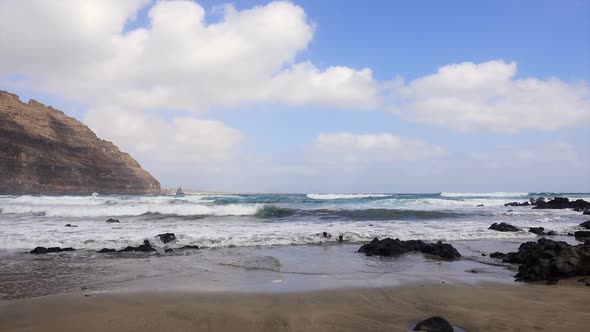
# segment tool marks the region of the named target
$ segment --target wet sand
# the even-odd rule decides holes
[[[427,284],[388,288],[345,289],[309,292],[273,293],[232,293],[158,292],[90,294],[78,293],[0,302],[0,331],[227,331],[406,331],[409,325],[430,316],[439,315],[447,318],[455,325],[471,331],[588,331],[590,319],[590,287],[580,285],[571,280],[553,286],[516,284],[512,286],[491,284],[467,285]]]

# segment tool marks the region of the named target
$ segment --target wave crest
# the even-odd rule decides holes
[[[386,194],[307,194],[306,197],[310,199],[321,200],[326,200],[349,199],[354,199],[373,198],[377,198],[392,197],[392,195]]]

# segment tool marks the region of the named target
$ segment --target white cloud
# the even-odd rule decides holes
[[[188,168],[232,161],[236,158],[238,145],[243,139],[243,135],[240,131],[226,126],[219,121],[197,119],[190,117],[174,117],[168,122],[157,116],[151,116],[141,112],[122,111],[118,109],[89,110],[85,122],[100,136],[115,139],[118,145],[124,150],[130,151],[148,165],[162,164],[163,165],[178,164],[177,166]]]
[[[577,84],[567,83],[555,78],[545,80],[534,78],[515,78],[517,70],[516,63],[508,63],[501,61],[491,61],[479,64],[468,62],[441,67],[435,74],[419,78],[406,84],[399,79],[388,84],[394,94],[391,106],[395,113],[413,121],[469,132],[485,130],[500,132],[513,133],[528,129],[551,130],[584,124],[590,122],[590,90],[586,84],[582,83]]]
[[[370,108],[375,106],[379,88],[369,69],[356,70],[348,67],[330,67],[323,72],[308,62],[294,63],[295,57],[306,49],[312,39],[314,30],[303,9],[289,2],[275,2],[240,11],[229,5],[225,6],[221,20],[212,23],[206,22],[206,11],[194,1],[157,1],[148,11],[149,25],[123,32],[126,23],[134,17],[145,1],[92,1],[64,0],[59,2],[37,1],[25,2],[7,1],[0,3],[0,61],[0,75],[24,75],[32,79],[25,84],[94,106],[109,107],[115,106],[130,109],[166,109],[202,112],[208,110],[212,105],[229,106],[253,102],[273,102],[289,104],[317,104],[340,107]],[[22,22],[27,22],[27,28],[23,29]]]
[[[346,165],[347,164],[354,165],[363,164],[367,165],[382,164],[392,166],[425,159],[431,159],[442,156],[445,152],[441,147],[435,146],[420,140],[404,138],[387,133],[377,134],[356,135],[349,133],[321,133],[315,140],[311,149],[312,161],[316,162],[325,163]]]

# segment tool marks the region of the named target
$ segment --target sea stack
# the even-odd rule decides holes
[[[139,165],[129,154],[122,152],[113,143],[100,139],[86,126],[80,122],[51,107],[46,106],[34,100],[24,104],[17,95],[0,90],[0,194],[81,195],[89,195],[95,192],[101,194],[160,194],[160,183]]]
[[[185,195],[181,187],[178,187],[177,191],[176,192],[175,196],[180,197],[184,197]]]

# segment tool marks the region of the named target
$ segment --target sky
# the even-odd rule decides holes
[[[496,192],[590,192],[590,130],[590,2],[586,1],[292,1],[204,1],[94,0],[26,1],[0,0],[0,88],[19,94],[22,100],[34,99],[62,110],[89,126],[100,137],[111,141],[133,156],[167,188],[180,186],[197,190],[253,192],[345,193],[350,192]]]

